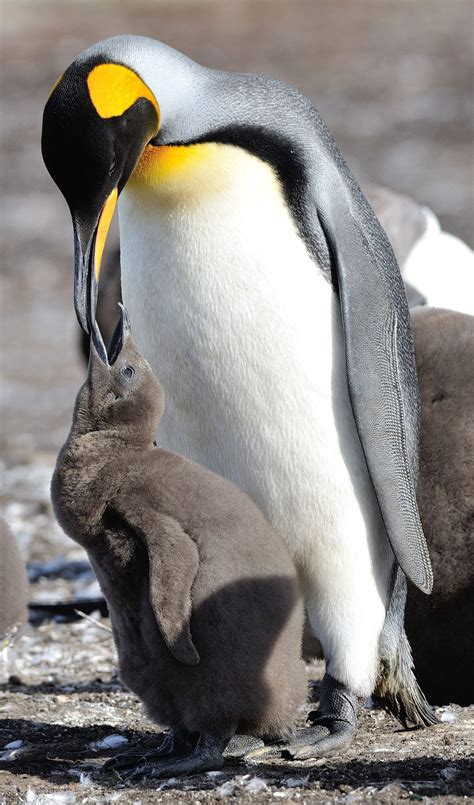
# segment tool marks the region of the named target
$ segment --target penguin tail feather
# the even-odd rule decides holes
[[[416,680],[411,650],[406,634],[403,630],[398,646],[398,650],[382,658],[381,665],[373,697],[374,702],[395,716],[404,728],[419,727],[425,727],[439,723],[438,719]]]

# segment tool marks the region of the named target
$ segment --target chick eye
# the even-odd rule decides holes
[[[117,162],[117,158],[115,152],[109,169],[109,175],[112,175],[114,172],[116,168]]]
[[[135,369],[131,366],[130,365],[126,365],[126,366],[122,368],[121,373],[124,378],[128,380],[129,380],[133,377],[135,373]]]

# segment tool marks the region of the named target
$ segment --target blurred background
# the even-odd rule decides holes
[[[356,177],[362,184],[377,183],[410,195],[435,210],[444,228],[473,244],[472,87],[473,49],[473,0],[211,0],[56,2],[13,2],[1,3],[1,72],[2,94],[1,215],[2,237],[1,280],[1,444],[4,469],[0,503],[31,559],[51,550],[51,528],[48,487],[51,468],[68,429],[73,401],[84,372],[72,302],[72,233],[66,205],[43,166],[40,149],[42,107],[54,82],[79,52],[93,42],[117,33],[137,33],[159,38],[208,66],[230,70],[264,72],[292,83],[312,99],[325,118]]]

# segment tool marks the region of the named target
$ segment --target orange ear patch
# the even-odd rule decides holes
[[[155,97],[151,91],[138,75],[130,69],[122,65],[116,64],[100,64],[93,68],[87,78],[87,84],[90,97],[95,108],[100,117],[105,118],[120,116],[140,98],[147,98],[156,109],[159,121],[160,116],[159,107]]]

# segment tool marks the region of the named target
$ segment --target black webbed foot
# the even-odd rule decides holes
[[[164,758],[156,763],[150,762],[140,763],[135,769],[123,775],[127,781],[134,780],[141,778],[169,776],[184,774],[190,775],[207,771],[212,771],[221,769],[224,763],[223,751],[230,739],[230,735],[219,737],[202,734],[194,748],[179,757],[172,757]]]
[[[117,755],[107,760],[102,769],[104,771],[116,771],[128,769],[133,769],[145,763],[166,758],[181,757],[196,747],[197,736],[193,736],[184,730],[176,728],[167,733],[159,746],[152,750],[147,751],[141,750],[135,750]]]
[[[313,725],[299,732],[295,741],[283,750],[283,755],[295,759],[302,760],[326,756],[347,748],[351,743],[357,728],[357,697],[349,691],[347,687],[326,673],[322,685],[319,708],[308,715],[308,721]]]

